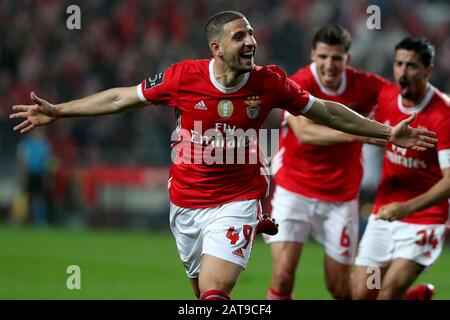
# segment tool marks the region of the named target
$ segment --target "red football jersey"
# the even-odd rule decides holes
[[[265,196],[268,185],[268,176],[262,173],[262,158],[255,161],[254,154],[258,154],[256,138],[268,114],[273,108],[281,107],[296,115],[306,111],[312,106],[314,98],[295,83],[287,78],[286,74],[277,66],[256,66],[254,70],[245,74],[243,80],[235,87],[224,87],[216,80],[213,70],[214,59],[207,60],[184,61],[173,65],[165,71],[143,81],[138,87],[138,93],[142,101],[148,101],[154,104],[162,104],[176,107],[179,115],[177,130],[178,135],[173,141],[173,164],[170,171],[169,184],[169,193],[171,201],[177,206],[191,208],[201,208],[218,206],[222,204],[240,200],[257,199]],[[243,138],[238,132],[250,133]]]
[[[442,174],[438,157],[438,152],[450,149],[450,104],[447,98],[438,90],[430,85],[422,102],[414,107],[407,107],[403,105],[398,86],[393,84],[385,88],[380,94],[379,103],[375,116],[376,120],[393,126],[402,120],[417,112],[417,118],[409,125],[416,128],[424,128],[436,132],[438,141],[436,148],[428,149],[422,152],[401,148],[389,143],[386,148],[384,159],[382,176],[375,203],[374,213],[378,213],[380,206],[394,202],[403,202],[426,192],[442,178]],[[447,200],[439,204],[414,213],[400,221],[419,224],[441,224],[446,222],[448,216],[449,204]]]
[[[274,160],[273,167],[275,174],[275,183],[288,190],[308,197],[315,198],[325,201],[347,201],[355,199],[358,193],[363,171],[361,160],[362,143],[356,142],[339,144],[327,146],[322,146],[302,144],[287,124],[285,120],[282,124],[283,131],[280,137],[279,151]],[[348,66],[343,73],[340,86],[336,92],[332,91],[321,85],[317,74],[316,63],[312,64],[301,69],[290,78],[315,97],[342,103],[360,114],[368,115],[376,104],[378,95],[384,85],[390,82],[376,75],[360,71]]]

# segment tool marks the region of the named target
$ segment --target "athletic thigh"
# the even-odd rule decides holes
[[[315,239],[324,246],[326,255],[331,258],[330,263],[330,268],[334,265],[332,261],[338,262],[338,265],[353,265],[358,239],[359,221],[359,209],[357,200],[343,202],[334,202],[318,201],[313,214],[312,225],[312,234]],[[346,268],[343,266],[341,270]]]

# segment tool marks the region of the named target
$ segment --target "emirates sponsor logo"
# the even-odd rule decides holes
[[[386,156],[389,161],[395,164],[400,165],[407,168],[416,169],[424,169],[428,168],[424,160],[416,159],[412,157],[407,157],[389,150],[386,152]]]
[[[391,162],[395,164],[400,165],[407,168],[416,169],[426,169],[427,167],[426,162],[423,160],[417,159],[413,157],[407,157],[407,149],[405,148],[399,147],[395,145],[391,145],[392,152],[391,150],[387,150],[386,155],[387,159]]]
[[[277,150],[279,135],[279,130],[275,129],[256,129],[252,128],[246,129],[224,122],[216,122],[212,128],[203,129],[202,121],[194,121],[193,128],[188,130],[180,127],[173,131],[171,139],[172,143],[172,149],[171,158],[173,163],[177,165],[182,164],[203,164],[207,165],[218,164],[258,164],[267,165],[275,154]],[[171,183],[169,180],[168,186],[170,189]],[[261,174],[271,174],[269,172]]]
[[[245,131],[235,126],[229,125],[226,123],[216,123],[215,129],[208,129],[202,134],[199,132],[191,129],[191,142],[195,144],[206,146],[210,146],[214,148],[232,148],[230,149],[248,147],[253,144],[257,143],[257,131],[253,129],[249,129]]]
[[[191,129],[191,141],[192,143],[206,146],[210,145],[211,147],[218,148],[238,148],[247,147],[251,145],[253,141],[256,141],[257,137],[252,135],[246,136],[233,136],[211,135],[203,135]]]

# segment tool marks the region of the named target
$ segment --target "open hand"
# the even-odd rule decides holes
[[[398,146],[405,148],[410,148],[414,150],[420,151],[424,151],[428,148],[433,148],[435,143],[437,142],[436,135],[435,133],[430,131],[417,129],[413,128],[408,125],[415,120],[417,114],[413,114],[412,116],[399,122],[396,126],[392,128],[391,137],[389,141]]]
[[[21,133],[25,133],[38,126],[49,124],[57,119],[57,113],[53,105],[42,99],[36,96],[34,92],[31,92],[30,97],[36,103],[32,105],[15,105],[11,108],[16,112],[11,114],[9,117],[10,119],[21,118],[26,118],[22,122],[13,128],[15,131],[20,130]]]

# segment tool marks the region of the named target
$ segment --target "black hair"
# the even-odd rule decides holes
[[[233,21],[237,19],[245,19],[244,15],[238,12],[234,11],[223,11],[216,14],[210,18],[207,22],[205,26],[205,31],[208,42],[211,42],[212,39],[218,35],[223,31],[223,26],[227,23]]]
[[[312,45],[315,50],[318,41],[324,43],[328,45],[344,45],[346,53],[350,49],[351,43],[351,36],[348,30],[344,28],[337,25],[327,25],[316,32],[315,36],[314,36]]]
[[[435,52],[435,48],[428,40],[424,38],[414,37],[408,36],[399,42],[395,47],[395,51],[402,49],[410,51],[413,51],[419,55],[423,64],[426,66],[433,65],[434,63]]]

